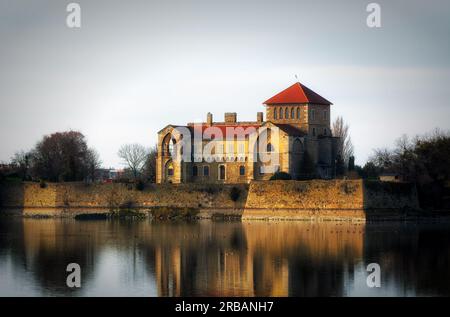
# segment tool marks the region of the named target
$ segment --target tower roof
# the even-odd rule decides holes
[[[263,104],[270,105],[282,104],[303,103],[310,103],[327,105],[331,105],[332,103],[310,89],[299,82],[296,83],[272,97],[264,102]]]

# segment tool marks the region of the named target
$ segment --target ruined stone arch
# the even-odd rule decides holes
[[[163,156],[167,156],[172,157],[173,153],[174,145],[176,142],[174,138],[173,137],[171,132],[169,132],[163,137],[162,144],[161,143]]]

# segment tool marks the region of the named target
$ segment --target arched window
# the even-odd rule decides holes
[[[266,152],[273,152],[273,147],[271,143],[268,143],[267,146],[266,150],[268,151]]]
[[[296,112],[296,118],[299,119],[300,119],[300,109],[301,108],[297,107]]]
[[[195,165],[194,165],[192,171],[192,175],[195,176],[193,177],[198,176],[198,167]]]
[[[287,107],[285,109],[285,119],[288,119],[289,117],[289,111]]]
[[[291,109],[291,119],[294,119],[295,117],[294,112],[295,110],[293,106]]]
[[[293,143],[293,153],[298,154],[302,153],[302,150],[303,146],[300,140],[299,139],[295,139]]]
[[[245,174],[245,166],[241,165],[239,168],[239,174],[240,176],[244,176]]]
[[[283,108],[280,108],[279,111],[279,119],[283,119]]]
[[[275,121],[276,120],[278,116],[277,115],[277,111],[275,108],[273,112],[274,116]]]
[[[209,166],[205,165],[203,168],[203,176],[209,176]]]

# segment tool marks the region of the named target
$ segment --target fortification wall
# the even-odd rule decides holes
[[[248,185],[244,184],[234,185],[192,184],[181,184],[175,185],[169,184],[147,185],[143,191],[136,190],[132,184],[96,184],[74,183],[47,184],[46,188],[42,188],[36,183],[3,185],[0,191],[0,201],[3,208],[12,211],[21,212],[25,215],[73,215],[83,213],[104,213],[123,208],[131,208],[145,211],[146,210],[155,207],[182,208],[189,208],[197,210],[201,216],[211,215],[217,212],[224,215],[241,215],[247,196]],[[232,187],[238,188],[240,194],[236,202],[231,199],[230,192]]]
[[[311,181],[285,181],[251,182],[244,213],[242,219],[309,219],[313,218],[328,219],[343,219],[341,218],[364,220],[371,217],[384,218],[403,217],[406,211],[418,211],[419,205],[416,191],[414,186],[410,184],[371,182],[360,180],[315,180]]]
[[[255,181],[250,184],[229,185],[211,184],[153,184],[140,191],[128,184],[95,184],[73,183],[48,184],[46,188],[41,188],[38,183],[11,184],[0,186],[0,202],[3,210],[13,210],[25,215],[38,215],[71,216],[82,213],[104,213],[123,208],[131,208],[144,211],[159,207],[176,208],[190,208],[196,210],[201,217],[208,217],[216,214],[241,216],[245,219],[308,219],[312,218],[329,219],[358,219],[363,220],[372,215],[379,217],[399,216],[406,210],[418,210],[419,206],[415,187],[408,184],[401,184],[373,182],[364,182],[360,180],[334,180],[330,181],[314,180],[312,181]],[[231,193],[233,187],[238,188],[238,199],[233,201]]]

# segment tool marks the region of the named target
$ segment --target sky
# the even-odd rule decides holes
[[[450,129],[450,2],[446,0],[421,1],[411,0],[376,1],[381,7],[381,28],[369,28],[366,22],[368,1],[232,0],[168,0],[160,1],[138,0],[78,0],[81,10],[81,28],[68,28],[66,6],[73,1],[53,0],[0,0],[0,161],[7,162],[17,150],[29,150],[45,135],[56,131],[77,130],[85,135],[89,145],[97,150],[105,167],[122,167],[117,151],[123,143],[139,143],[149,147],[157,143],[157,132],[168,124],[183,125],[189,122],[205,120],[207,111],[212,112],[216,121],[223,120],[223,112],[238,112],[238,120],[256,120],[256,112],[264,110],[262,102],[295,82],[295,73],[301,82],[333,103],[330,117],[342,116],[349,125],[357,163],[364,164],[375,148],[392,147],[396,139],[405,134],[412,136],[429,132],[435,128]]]

